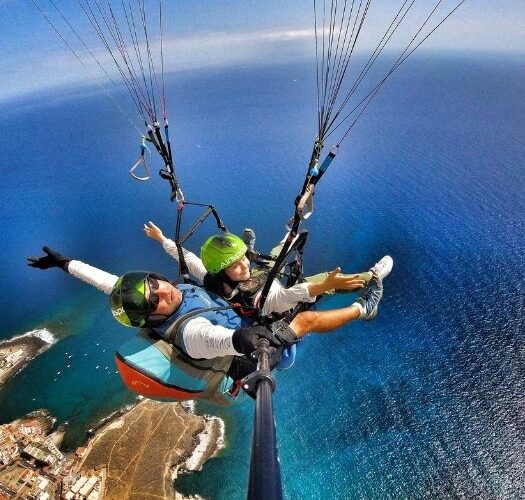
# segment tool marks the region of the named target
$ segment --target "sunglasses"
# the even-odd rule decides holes
[[[155,278],[148,276],[145,281],[148,285],[149,291],[149,295],[147,298],[144,294],[144,299],[148,305],[148,309],[151,313],[157,309],[159,302],[159,298],[156,292],[159,288],[159,281]]]

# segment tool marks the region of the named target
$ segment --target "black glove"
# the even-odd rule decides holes
[[[62,268],[66,272],[68,272],[67,266],[72,259],[64,256],[44,245],[43,250],[47,255],[40,257],[28,257],[28,265],[35,268],[43,269],[47,269],[53,267],[58,267]]]
[[[232,337],[232,343],[235,350],[240,353],[250,356],[254,350],[258,348],[259,340],[263,338],[267,339],[272,347],[279,347],[281,343],[269,330],[262,326],[254,326],[252,327],[242,328],[235,331]]]
[[[271,328],[272,332],[276,338],[280,341],[282,346],[288,347],[294,344],[299,341],[289,324],[282,320],[272,323]]]

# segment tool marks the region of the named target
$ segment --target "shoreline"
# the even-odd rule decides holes
[[[36,357],[51,348],[57,341],[50,331],[45,328],[38,328],[5,340],[0,341],[0,387],[23,370]]]
[[[139,397],[134,403],[126,405],[98,421],[96,425],[87,430],[82,452],[77,465],[79,473],[106,467],[107,471],[105,499],[120,499],[138,491],[145,496],[178,499],[186,498],[176,491],[176,480],[179,475],[202,471],[204,464],[219,453],[224,447],[225,424],[218,416],[195,415],[195,402],[191,401],[179,403],[162,403]],[[30,331],[0,342],[0,386],[21,372],[35,357],[49,349],[57,341],[48,329],[43,328]],[[37,410],[26,416],[33,418],[49,417],[45,410]],[[125,475],[128,467],[133,470],[133,474]],[[157,470],[152,481],[150,475],[153,470]],[[56,423],[53,417],[51,425]]]
[[[188,405],[160,402],[144,399],[133,405],[129,405],[102,420],[93,430],[85,445],[86,451],[79,466],[80,472],[107,466],[107,475],[105,500],[124,498],[131,494],[147,497],[154,496],[163,498],[184,499],[182,495],[176,491],[176,480],[178,475],[201,471],[206,461],[216,456],[224,447],[225,423],[217,416],[200,416],[188,411]]]
[[[7,339],[0,340],[0,349],[6,344],[25,338],[38,338],[50,346],[54,344],[57,340],[48,328],[43,327],[41,328],[36,328],[27,332],[15,336]]]
[[[175,468],[172,474],[172,480],[175,481],[179,474],[183,474],[202,471],[204,464],[210,459],[215,457],[225,446],[224,438],[225,432],[225,425],[223,420],[215,416],[203,416],[206,422],[203,430],[196,437],[197,442],[193,451],[189,457],[179,466]]]

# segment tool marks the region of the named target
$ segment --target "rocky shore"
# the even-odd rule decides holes
[[[51,347],[54,342],[52,334],[47,329],[37,329],[11,339],[0,342],[0,386],[26,367],[29,362],[35,357]]]
[[[126,413],[118,415],[96,431],[88,443],[86,455],[81,466],[82,471],[107,467],[104,499],[120,499],[124,498],[142,500],[163,498],[170,499],[179,499],[183,498],[174,490],[173,482],[181,472],[201,470],[204,462],[215,455],[222,446],[224,430],[223,421],[216,417],[204,417],[191,414],[178,403],[161,403],[145,399]]]
[[[19,479],[29,473],[36,484],[47,484],[39,494],[55,495],[60,488],[72,494],[76,486],[86,479],[98,481],[92,489],[92,496],[97,493],[99,499],[184,499],[175,489],[174,482],[179,474],[197,471],[224,446],[224,422],[217,417],[199,416],[193,413],[193,403],[163,403],[144,399],[137,404],[126,407],[105,418],[93,429],[89,431],[87,445],[65,455],[59,451],[66,427],[62,426],[49,435],[56,420],[44,410],[33,412],[22,419],[6,425],[0,440],[0,497],[14,490]],[[35,357],[49,348],[55,342],[52,334],[43,328],[0,342],[0,385],[20,371]],[[19,457],[20,449],[24,449],[25,457]]]

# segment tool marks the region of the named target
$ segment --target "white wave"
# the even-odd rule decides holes
[[[225,440],[225,423],[221,418],[217,417],[211,417],[218,420],[218,422],[220,430],[219,436],[216,443],[217,447],[216,451],[213,456],[216,456],[218,452],[226,447]]]
[[[191,414],[195,414],[195,400],[188,400],[186,401],[182,401],[180,404],[187,412]]]
[[[208,459],[216,456],[220,449],[225,448],[224,440],[225,426],[223,420],[218,417],[213,416],[211,417],[204,417],[206,421],[204,430],[198,435],[198,443],[190,456],[183,465],[182,468],[189,472],[192,471],[201,471],[204,463]],[[215,440],[213,438],[213,429],[216,422],[219,427],[219,434]],[[204,458],[211,452],[208,458]]]
[[[10,341],[25,337],[38,337],[49,345],[53,344],[58,340],[54,336],[51,331],[46,328],[38,328],[8,339],[4,339],[4,342]]]

